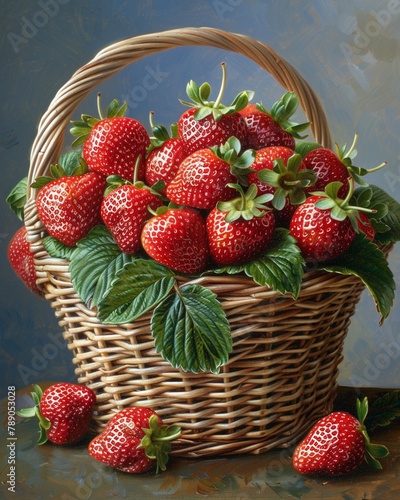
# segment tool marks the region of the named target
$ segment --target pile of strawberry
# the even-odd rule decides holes
[[[112,102],[104,118],[99,107],[100,118],[82,115],[81,120],[72,122],[71,133],[77,137],[73,145],[82,145],[82,158],[73,175],[69,175],[58,165],[51,168],[52,176],[38,178],[32,187],[38,188],[37,201],[38,214],[49,234],[68,246],[74,246],[97,224],[102,223],[108,228],[120,249],[128,255],[143,251],[153,259],[179,273],[198,274],[209,268],[241,264],[255,259],[268,248],[276,227],[289,228],[307,261],[318,262],[335,258],[348,248],[360,230],[373,240],[375,232],[370,216],[376,220],[385,215],[383,206],[373,210],[350,203],[354,192],[354,178],[359,179],[360,170],[352,166],[351,159],[354,145],[347,154],[343,149],[336,153],[315,143],[299,143],[300,134],[309,125],[293,123],[290,119],[299,104],[294,92],[288,92],[268,110],[261,104],[250,104],[253,93],[249,91],[241,92],[228,107],[221,102],[225,86],[225,65],[222,63],[223,75],[221,90],[215,102],[209,100],[211,89],[207,82],[199,86],[192,81],[186,86],[190,102],[180,101],[189,107],[171,128],[171,135],[164,126],[152,124],[152,137],[138,120],[125,116],[126,104],[120,107],[117,101]]]

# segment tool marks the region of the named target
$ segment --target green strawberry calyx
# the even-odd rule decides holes
[[[292,135],[295,139],[303,139],[308,136],[299,134],[307,129],[310,124],[309,122],[301,123],[302,124],[289,120],[299,107],[299,101],[297,95],[292,91],[288,91],[277,101],[272,106],[270,110],[265,107],[262,102],[255,104],[258,110],[268,115],[281,126],[281,128]]]
[[[242,147],[240,141],[236,137],[232,136],[223,144],[219,146],[213,146],[209,148],[217,157],[231,166],[231,172],[240,180],[242,184],[246,185],[247,181],[246,176],[254,171],[250,168],[255,158],[255,150],[251,149],[248,149],[242,152]]]
[[[87,114],[82,114],[80,120],[72,120],[71,122],[72,126],[70,130],[71,135],[78,137],[71,143],[72,147],[81,145],[85,142],[94,126],[102,120],[124,116],[127,110],[127,104],[125,100],[121,106],[117,99],[113,99],[108,107],[105,116],[102,110],[100,100],[102,94],[98,92],[97,99],[98,118]]]
[[[178,138],[178,127],[176,122],[171,124],[170,131],[163,125],[154,123],[154,111],[149,112],[149,122],[151,127],[152,133],[152,137],[150,137],[150,144],[146,150],[147,155],[154,149],[158,148],[164,144],[168,140],[172,138],[174,139]]]
[[[106,178],[107,186],[104,192],[104,198],[113,191],[119,187],[126,185],[131,185],[139,189],[146,189],[163,200],[164,202],[168,199],[161,195],[160,191],[165,188],[165,184],[163,180],[160,180],[151,186],[146,185],[143,181],[137,179],[138,170],[140,166],[141,160],[141,155],[139,155],[136,160],[134,171],[133,180],[131,181],[127,180],[116,174],[112,174]]]
[[[144,449],[146,456],[150,459],[156,461],[156,474],[160,471],[165,471],[168,460],[169,453],[172,447],[172,442],[178,438],[181,434],[181,428],[176,425],[160,425],[156,415],[152,415],[149,419],[149,427],[143,427],[142,429],[145,434],[138,448]]]
[[[317,175],[313,170],[307,169],[299,169],[302,161],[300,154],[294,153],[288,160],[286,166],[282,158],[274,159],[274,166],[272,170],[268,169],[262,169],[257,174],[260,180],[276,188],[274,193],[274,197],[272,203],[273,207],[277,210],[282,210],[285,205],[286,199],[289,195],[290,203],[297,206],[306,200],[306,194],[304,189],[313,185],[317,179]]]
[[[239,196],[229,201],[221,201],[217,203],[217,209],[223,212],[227,212],[225,219],[226,222],[230,223],[241,218],[245,220],[250,220],[256,217],[262,217],[271,208],[264,204],[272,200],[273,196],[270,192],[257,197],[258,191],[256,184],[251,184],[248,188],[246,192],[244,192],[243,187],[239,184],[230,183],[228,186],[239,191]]]
[[[199,86],[192,80],[187,85],[186,92],[191,101],[179,100],[183,105],[197,108],[194,117],[197,121],[211,115],[215,121],[219,121],[224,115],[235,113],[245,108],[254,95],[254,92],[249,90],[240,92],[234,99],[231,104],[227,106],[222,103],[222,101],[226,85],[226,63],[222,62],[221,64],[222,74],[222,79],[219,93],[215,101],[208,100],[212,90],[209,83],[205,82]]]
[[[64,166],[59,163],[53,164],[49,166],[50,175],[42,176],[37,177],[31,185],[32,188],[40,189],[51,181],[65,177],[72,177],[82,175],[88,173],[89,171],[87,164],[84,159],[80,157],[77,162],[74,168],[67,170]]]
[[[357,232],[359,232],[358,220],[360,211],[368,214],[372,214],[373,218],[378,220],[386,215],[388,210],[386,204],[381,204],[377,205],[372,208],[368,208],[365,206],[350,204],[350,200],[352,200],[354,192],[354,180],[349,177],[349,189],[345,199],[338,197],[338,193],[343,184],[342,182],[336,181],[332,182],[326,186],[325,191],[317,191],[310,194],[322,197],[315,204],[316,207],[322,210],[330,210],[330,215],[334,220],[341,221],[347,218],[350,219],[353,229]]]
[[[369,173],[375,172],[381,169],[387,165],[387,162],[383,162],[377,166],[370,169],[355,166],[352,162],[355,157],[356,157],[357,153],[356,147],[358,139],[358,134],[355,134],[353,141],[349,149],[347,151],[347,143],[340,147],[337,142],[335,144],[337,155],[342,164],[346,167],[348,171],[350,176],[359,184],[363,186],[367,185],[365,181],[361,178]]]
[[[31,394],[34,404],[34,406],[16,411],[17,415],[21,417],[26,418],[37,417],[39,421],[39,437],[37,441],[37,445],[41,445],[47,442],[47,431],[50,429],[51,425],[50,421],[41,414],[40,409],[40,402],[42,398],[43,392],[41,388],[36,384],[33,385],[34,390]]]
[[[367,416],[368,412],[368,400],[366,397],[361,401],[357,398],[356,402],[357,414],[357,419],[359,420],[360,424],[359,430],[362,432],[365,442],[365,449],[364,458],[367,463],[371,466],[376,469],[382,469],[382,466],[378,459],[386,457],[390,453],[386,446],[380,444],[376,444],[372,443],[368,434],[367,429],[365,425],[365,420]]]

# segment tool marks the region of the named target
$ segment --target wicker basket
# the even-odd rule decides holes
[[[103,325],[93,312],[84,305],[73,289],[70,279],[67,261],[52,258],[45,252],[42,242],[45,233],[36,213],[35,190],[30,190],[25,211],[25,223],[35,260],[38,281],[55,311],[69,347],[73,352],[78,381],[93,388],[97,394],[97,411],[94,430],[98,432],[116,412],[128,406],[144,405],[157,410],[167,423],[178,423],[182,428],[182,436],[174,448],[174,454],[187,457],[263,452],[276,447],[286,447],[299,440],[315,421],[330,411],[336,394],[338,366],[342,358],[342,346],[350,322],[364,285],[355,277],[317,271],[306,273],[298,300],[257,285],[249,278],[234,276],[203,277],[197,280],[218,295],[232,327],[233,351],[228,362],[218,374],[191,374],[173,368],[156,353],[149,327],[150,314],[146,314],[134,323],[121,326]],[[324,112],[312,89],[293,67],[283,60],[269,47],[246,36],[209,28],[185,28],[140,36],[122,41],[103,49],[87,64],[77,71],[59,91],[41,120],[32,150],[28,184],[46,171],[50,163],[57,159],[62,149],[65,131],[74,112],[82,100],[101,82],[110,77],[127,65],[147,55],[182,46],[209,46],[239,53],[251,59],[272,75],[283,88],[296,92],[316,140],[330,148],[330,136]]]

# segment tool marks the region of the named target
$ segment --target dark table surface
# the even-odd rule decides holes
[[[257,499],[299,499],[392,500],[400,497],[400,419],[394,420],[390,426],[377,428],[371,435],[372,441],[386,445],[390,452],[389,456],[382,460],[383,470],[375,471],[364,464],[353,475],[337,478],[313,478],[300,475],[292,468],[291,461],[292,449],[275,450],[261,455],[242,455],[234,457],[219,457],[191,460],[172,457],[166,471],[158,475],[151,472],[140,475],[126,474],[113,470],[94,460],[87,453],[87,441],[75,446],[36,445],[37,433],[37,423],[32,419],[15,423],[15,435],[11,437],[7,425],[7,400],[2,400],[1,407],[3,422],[1,433],[1,487],[0,498],[24,498],[28,500],[49,499],[67,500],[78,499],[121,499],[130,498],[142,500],[150,499],[191,499],[210,498],[236,500]],[[340,388],[335,408],[354,412],[356,397],[361,395],[352,388]],[[29,403],[30,386],[16,394],[16,404]],[[366,394],[371,402],[380,393],[390,390],[360,390],[363,398]],[[9,490],[15,480],[15,492]]]

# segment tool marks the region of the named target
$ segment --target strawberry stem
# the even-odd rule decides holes
[[[102,93],[98,92],[97,97],[97,108],[100,119],[104,119],[104,116],[101,107],[101,94]]]
[[[219,92],[219,93],[213,107],[218,108],[222,101],[226,86],[226,63],[222,61],[221,65],[222,73],[222,77],[221,86]]]

